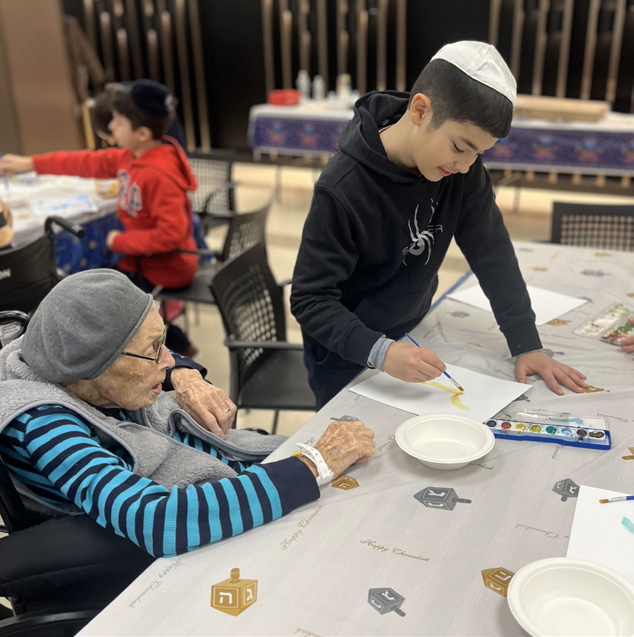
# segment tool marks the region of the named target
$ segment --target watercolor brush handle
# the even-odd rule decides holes
[[[603,504],[603,503],[607,503],[623,501],[634,501],[634,495],[631,495],[627,496],[620,496],[612,498],[606,499],[600,499],[599,502]]]
[[[445,371],[441,372],[462,392],[464,392],[464,391],[463,387],[458,384],[450,375],[450,374]],[[421,346],[407,333],[405,333],[405,335],[416,347],[421,348]]]

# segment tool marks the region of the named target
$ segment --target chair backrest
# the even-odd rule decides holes
[[[204,153],[198,152],[189,152],[188,157],[198,185],[197,190],[190,194],[193,210],[198,213],[222,213],[226,214],[235,210],[234,189],[229,187],[232,183],[232,161],[214,158],[213,159]]]
[[[268,265],[265,247],[261,244],[251,248],[239,256],[226,262],[215,275],[211,284],[211,289],[222,317],[227,339],[236,341],[281,342],[286,341],[286,326],[282,288],[278,286]],[[240,389],[273,352],[259,347],[255,346],[230,350],[231,366],[231,396],[239,396]]]
[[[54,287],[59,280],[57,273],[54,238],[44,235],[25,245],[19,246],[6,250],[0,251],[0,310],[20,310],[26,312],[34,310],[47,293]]]
[[[553,209],[551,231],[551,242],[560,244],[611,250],[634,250],[634,205],[624,205],[584,204],[564,202],[554,202]]]
[[[218,258],[219,261],[224,262],[235,258],[243,253],[250,248],[258,244],[265,245],[265,233],[266,223],[271,204],[270,200],[260,209],[250,212],[237,214],[229,220],[229,227],[224,242],[222,251]]]

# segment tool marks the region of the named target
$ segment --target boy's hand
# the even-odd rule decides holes
[[[555,393],[559,395],[565,394],[558,383],[577,393],[581,393],[584,388],[588,386],[585,381],[586,376],[574,369],[553,359],[542,352],[534,352],[518,356],[516,363],[516,378],[518,382],[527,383],[527,375],[532,374],[538,374],[546,383],[549,388]]]
[[[421,382],[428,381],[441,375],[446,368],[443,362],[439,360],[433,351],[423,347],[417,347],[411,344],[394,342],[388,347],[383,364],[383,371],[396,378],[409,382]]]
[[[22,156],[10,154],[5,154],[0,159],[0,171],[10,174],[28,172],[34,170],[32,157],[28,156]]]
[[[112,230],[107,234],[106,241],[106,245],[109,250],[112,250],[113,244],[114,241],[117,236],[121,234],[121,231],[117,230]]]
[[[629,353],[634,352],[634,336],[628,336],[620,339],[620,345],[623,351]],[[634,317],[630,317],[627,321],[631,324],[634,324]]]

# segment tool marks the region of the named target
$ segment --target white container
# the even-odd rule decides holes
[[[540,560],[529,564],[520,569],[510,581],[507,597],[510,610],[520,625],[532,636],[634,636],[634,586],[618,574],[601,565],[583,560],[561,557]]]
[[[296,88],[300,93],[303,100],[309,100],[311,95],[311,83],[310,78],[307,71],[302,69],[298,73],[296,81]]]
[[[449,470],[461,468],[487,454],[494,447],[495,439],[489,427],[475,420],[463,416],[447,414],[433,414],[435,415],[417,416],[406,421],[399,426],[395,436],[397,443],[401,449],[427,466],[438,469]]]

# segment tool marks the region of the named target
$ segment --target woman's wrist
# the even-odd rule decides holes
[[[312,460],[305,456],[301,455],[296,457],[310,469],[316,479],[318,479],[319,475],[318,469]]]

